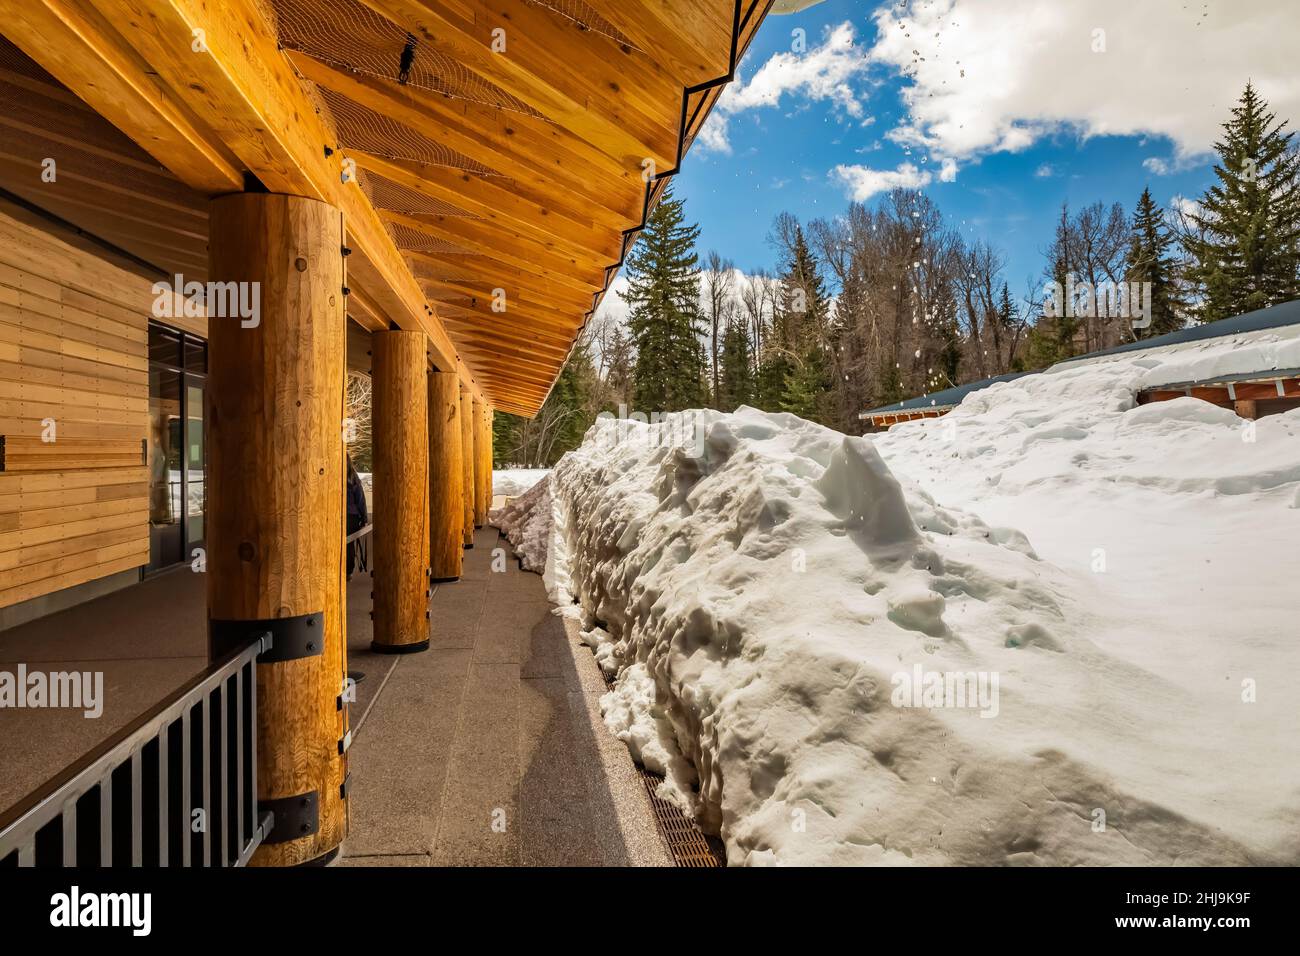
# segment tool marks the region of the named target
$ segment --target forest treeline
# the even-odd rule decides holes
[[[860,433],[860,411],[1008,372],[1045,367],[1083,353],[1300,298],[1300,156],[1293,135],[1248,84],[1217,141],[1213,183],[1198,200],[1164,210],[1145,189],[1128,211],[1119,203],[1060,208],[1040,277],[1013,289],[1002,255],[989,240],[964,238],[923,191],[895,189],[870,204],[853,202],[841,216],[803,221],[788,211],[775,218],[769,237],[781,266],[775,273],[743,273],[720,253],[697,250],[698,227],[689,222],[684,200],[666,191],[625,263],[627,322],[601,315],[584,330],[543,408],[532,421],[501,413],[495,420],[498,465],[549,466],[577,443],[599,412],[623,409],[646,414],[706,406],[730,411],[741,405],[791,412],[848,433]],[[1144,293],[1118,302],[1104,292],[1124,288]],[[1067,294],[1052,301],[1052,283]]]

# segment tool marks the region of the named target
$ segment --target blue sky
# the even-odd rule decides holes
[[[1039,278],[1060,203],[1122,202],[1128,212],[1146,184],[1161,205],[1200,195],[1212,179],[1210,147],[1249,75],[1283,118],[1300,119],[1300,90],[1288,45],[1300,30],[1300,3],[1260,1],[1247,5],[1173,0],[1095,0],[1091,3],[1027,4],[1020,0],[941,0],[888,4],[828,0],[794,15],[767,18],[732,84],[685,162],[674,188],[701,229],[700,250],[716,249],[746,272],[777,265],[767,237],[775,214],[788,210],[803,220],[840,214],[853,197],[873,203],[892,182],[924,187],[954,227],[991,242],[1007,260],[1004,274],[1017,296]]]

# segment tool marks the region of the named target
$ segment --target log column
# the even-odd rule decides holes
[[[469,390],[463,387],[460,397],[462,417],[462,433],[464,480],[463,494],[464,498],[464,546],[471,549],[474,545],[474,532],[476,524],[477,476],[477,434],[475,409],[476,405]]]
[[[474,434],[471,397],[468,389],[461,385],[459,392],[459,421],[461,436],[462,462],[462,473],[461,492],[463,547],[467,549],[474,547],[474,482],[475,478],[474,455]]]
[[[337,704],[346,670],[344,586],[344,452],[341,427],[344,400],[345,330],[342,217],[337,209],[314,199],[264,193],[224,195],[210,204],[209,280],[241,284],[246,303],[258,303],[256,317],[209,318],[207,575],[210,657],[214,660],[268,632],[274,641],[257,665],[257,794],[259,809],[275,812],[275,826],[251,858],[255,865],[290,865],[314,860],[335,851],[346,834],[346,801],[340,790],[347,772],[343,746],[348,716]],[[219,810],[210,806],[207,816],[211,835]]]
[[[483,481],[484,485],[485,509],[490,512],[493,500],[493,450],[494,446],[493,423],[494,412],[491,407],[485,405],[483,412],[483,431],[484,441],[483,450],[484,462],[483,466],[484,470]]]
[[[372,440],[374,509],[373,522],[373,651],[392,653],[406,653],[425,650],[429,645],[428,597],[429,585],[428,395],[426,337],[422,331],[389,330],[372,333]]]
[[[484,464],[484,453],[487,445],[483,429],[485,418],[485,404],[475,398],[472,403],[475,444],[474,469],[474,523],[476,528],[482,528],[486,522],[489,502],[484,492],[485,471]]]
[[[463,556],[464,496],[462,486],[464,475],[461,446],[461,421],[458,375],[454,372],[432,371],[428,377],[429,438],[430,558],[432,579],[436,582],[454,581],[460,578]]]

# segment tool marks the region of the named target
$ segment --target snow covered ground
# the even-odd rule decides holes
[[[901,424],[883,436],[855,439],[781,413],[690,411],[659,425],[600,421],[511,520],[533,566],[543,563],[553,599],[576,617],[615,688],[604,700],[605,722],[647,766],[667,774],[664,791],[724,838],[731,863],[1045,864],[1300,863],[1300,670],[1294,552],[1300,533],[1300,410],[1248,423],[1191,398],[1136,407],[1138,389],[1251,369],[1300,367],[1300,338],[1269,333],[1066,366],[977,392],[944,418]]]
[[[536,484],[549,473],[549,469],[505,469],[493,471],[493,496],[515,497],[521,495]]]

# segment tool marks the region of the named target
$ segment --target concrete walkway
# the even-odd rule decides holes
[[[350,834],[343,847],[343,865],[672,865],[626,747],[604,730],[597,703],[606,688],[590,652],[551,610],[539,576],[519,570],[509,545],[492,527],[478,531],[475,548],[467,552],[463,580],[434,588],[430,651],[392,657],[371,653],[370,575],[358,572],[347,589],[349,669],[365,672],[352,707]],[[0,710],[0,808],[8,807],[206,667],[204,577],[185,566],[131,587],[0,633],[0,670],[15,671],[20,662],[31,668],[104,672],[104,712],[96,720],[68,710]]]
[[[460,581],[435,588],[430,651],[390,658],[370,653],[358,638],[365,628],[350,621],[350,663],[368,675],[357,691],[372,687],[369,703],[358,702],[353,711],[354,740],[350,754],[352,782],[350,834],[343,847],[343,865],[673,865],[658,833],[648,798],[624,745],[604,730],[597,703],[606,688],[590,652],[551,610],[539,575],[519,570],[508,543],[489,527],[478,532]]]

